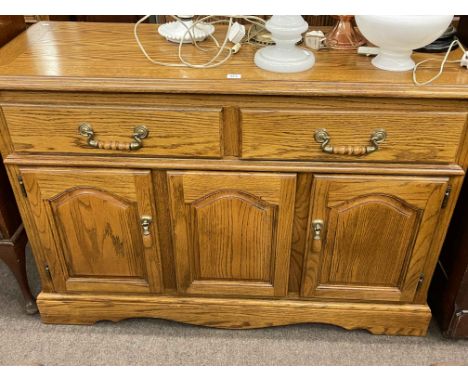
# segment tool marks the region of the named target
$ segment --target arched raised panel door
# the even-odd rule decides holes
[[[110,292],[158,293],[162,290],[159,252],[152,204],[154,199],[150,171],[127,170],[38,169],[22,168],[21,172],[38,233],[48,262],[48,267],[55,289],[60,292],[87,291]],[[142,227],[141,221],[146,218],[153,220],[147,228]]]
[[[210,172],[169,172],[168,176],[174,245],[176,258],[176,272],[178,291],[185,294],[255,296],[283,296],[287,295],[295,188],[295,175],[283,174]]]
[[[439,211],[447,185],[448,178],[403,177],[393,176],[341,176],[326,175],[314,177],[310,218],[310,229],[306,253],[301,294],[305,297],[398,301],[409,302],[413,300],[431,243],[432,236],[437,224]]]

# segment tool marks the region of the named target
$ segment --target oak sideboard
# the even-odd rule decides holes
[[[90,324],[100,320],[119,320],[132,317],[152,317],[222,328],[253,328],[300,323],[329,323],[349,329],[362,328],[377,334],[425,335],[432,315],[425,298],[468,163],[468,75],[459,66],[450,65],[439,80],[428,87],[414,87],[410,73],[383,72],[372,67],[369,58],[342,51],[321,51],[316,54],[316,65],[307,72],[292,74],[269,73],[254,67],[252,46],[245,46],[224,65],[210,69],[177,68],[153,65],[141,54],[133,36],[133,24],[40,22],[0,50],[0,92],[2,152],[39,271],[43,290],[36,300],[44,323]],[[154,25],[141,25],[141,40],[153,58],[177,63],[177,47],[157,36]],[[184,47],[183,53],[193,61],[204,59],[190,47]],[[422,70],[421,77],[433,75],[435,70]],[[424,54],[415,54],[416,61],[428,57]]]

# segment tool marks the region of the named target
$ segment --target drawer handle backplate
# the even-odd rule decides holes
[[[102,141],[95,139],[95,135],[94,131],[92,127],[89,123],[82,123],[79,127],[79,134],[88,138],[87,142],[88,146],[95,148],[109,150],[128,150],[132,151],[137,150],[143,147],[142,140],[148,136],[148,131],[146,127],[142,125],[136,126],[134,129],[133,137],[134,141],[126,143],[125,142],[107,141]]]
[[[357,156],[369,154],[378,150],[379,148],[379,144],[383,142],[387,135],[386,131],[383,129],[378,129],[371,135],[370,140],[370,146],[334,146],[330,145],[330,137],[328,133],[325,129],[318,129],[315,133],[314,137],[316,142],[321,144],[322,151],[329,154],[352,155]]]

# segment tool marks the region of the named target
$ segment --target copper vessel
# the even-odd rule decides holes
[[[332,16],[338,19],[338,21],[329,33],[325,36],[325,44],[328,48],[337,49],[354,49],[366,43],[366,40],[357,29],[354,28],[353,23],[354,16],[350,15],[344,15],[340,16]]]

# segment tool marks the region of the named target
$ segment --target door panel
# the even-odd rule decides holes
[[[176,255],[176,267],[178,290],[182,293],[194,294],[254,296],[283,296],[287,294],[295,188],[295,175],[283,174],[206,172],[169,172],[168,176],[174,244]]]
[[[323,225],[318,233],[311,229],[303,277],[302,296],[315,297],[375,300],[412,301],[438,219],[438,214],[447,184],[448,178],[436,178],[368,176],[331,176],[325,175],[315,177],[312,193],[311,214],[311,226],[318,220],[323,220]]]
[[[73,291],[129,292],[148,293],[160,292],[162,288],[159,255],[155,224],[150,225],[148,234],[144,233],[140,223],[142,217],[153,217],[151,176],[149,171],[125,170],[36,169],[23,168],[21,171],[41,241],[47,248],[50,271],[56,290],[60,292]]]
[[[133,238],[138,237],[139,233],[138,227],[134,223],[138,218],[131,203],[99,190],[82,188],[61,194],[58,198],[51,200],[51,206],[54,213],[53,216],[65,250],[64,257],[71,276],[91,277],[95,275],[121,277],[143,276],[143,265],[140,257],[141,249],[137,243],[133,243]],[[88,256],[93,253],[101,254],[98,256]],[[103,212],[97,215],[96,211]]]
[[[195,234],[198,238],[199,262],[198,267],[200,279],[247,279],[261,281],[269,281],[271,270],[270,258],[273,234],[273,223],[275,208],[249,195],[241,192],[223,191],[211,194],[206,198],[193,203],[196,230]],[[231,257],[225,257],[228,253]]]
[[[386,286],[398,287],[400,280],[400,271],[403,267],[408,254],[412,250],[412,246],[420,219],[419,210],[407,207],[400,201],[381,195],[370,195],[356,198],[339,204],[330,210],[329,221],[329,232],[334,232],[334,240],[327,241],[325,251],[333,255],[325,258],[322,273],[328,284],[344,284]],[[388,256],[388,244],[392,242],[392,256]],[[385,219],[384,224],[381,219]]]

